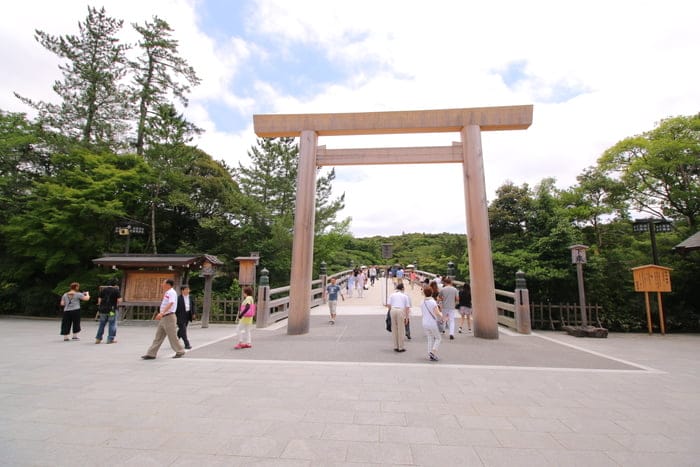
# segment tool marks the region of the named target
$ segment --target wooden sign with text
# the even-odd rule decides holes
[[[160,303],[163,295],[162,286],[163,281],[170,279],[175,280],[175,273],[168,271],[159,272],[147,271],[126,271],[126,276],[124,298],[124,302],[151,302]]]
[[[671,283],[670,274],[671,268],[655,265],[647,265],[633,268],[632,267],[635,289],[636,292],[671,292]]]
[[[671,292],[671,286],[670,271],[673,269],[657,265],[646,265],[632,268],[635,288],[636,292],[644,292],[648,330],[650,336],[653,332],[651,313],[651,306],[649,298],[649,292],[656,292],[657,296],[659,318],[661,334],[665,336],[665,321],[661,296],[661,292]]]

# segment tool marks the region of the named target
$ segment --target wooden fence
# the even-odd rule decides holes
[[[573,326],[578,326],[582,324],[581,317],[581,307],[577,304],[530,303],[531,322],[533,329],[554,330],[560,330],[562,326],[568,325]],[[603,306],[597,305],[586,305],[588,323],[599,327],[603,327],[600,320],[600,316],[603,312]]]

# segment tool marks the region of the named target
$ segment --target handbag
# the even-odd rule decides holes
[[[387,311],[386,320],[386,329],[388,332],[392,332],[391,321],[390,311]]]
[[[440,320],[437,319],[426,307],[426,309],[429,313],[435,320],[437,324],[438,330],[440,333],[444,333],[445,331],[445,325],[444,321]],[[425,306],[425,303],[423,303],[423,306]]]
[[[256,313],[256,307],[254,303],[252,304],[248,304],[244,305],[242,304],[239,309],[238,318],[250,317],[254,317]],[[246,312],[246,305],[248,305],[247,310]]]

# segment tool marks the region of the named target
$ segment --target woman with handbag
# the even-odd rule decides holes
[[[439,361],[437,353],[441,340],[441,333],[439,329],[439,325],[442,321],[442,314],[438,305],[433,296],[433,289],[430,287],[425,287],[423,291],[425,298],[421,307],[422,313],[422,323],[425,334],[427,338],[428,348],[428,358],[432,361]]]
[[[240,306],[240,310],[238,316],[239,322],[237,331],[239,343],[233,349],[243,349],[252,347],[252,338],[251,329],[256,311],[253,296],[253,289],[249,285],[243,288],[244,298]]]

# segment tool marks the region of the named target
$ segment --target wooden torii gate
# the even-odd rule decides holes
[[[532,123],[533,105],[437,110],[354,113],[253,115],[256,136],[269,138],[280,137],[300,137],[299,156],[290,285],[290,303],[288,329],[289,335],[306,334],[309,330],[315,215],[316,169],[321,166],[388,164],[449,163],[461,162],[463,166],[470,277],[474,314],[474,335],[481,338],[498,339],[497,313],[481,137],[481,131],[520,130],[527,129]],[[328,149],[318,146],[318,136],[422,133],[438,133],[443,132],[460,132],[462,142],[444,147],[384,148],[364,149]]]

